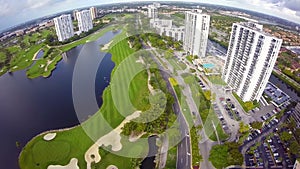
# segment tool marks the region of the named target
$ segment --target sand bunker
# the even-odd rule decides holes
[[[112,149],[112,151],[118,151],[122,149],[121,138],[120,134],[121,134],[123,126],[127,123],[136,118],[140,116],[141,111],[137,111],[132,114],[126,117],[120,125],[109,133],[105,135],[99,139],[89,148],[85,154],[85,159],[87,163],[87,169],[90,169],[91,167],[91,163],[93,162],[97,163],[100,162],[101,158],[100,154],[99,153],[99,147],[101,147],[103,145],[107,147],[107,146],[111,145]]]
[[[51,165],[46,168],[48,169],[79,169],[79,166],[77,165],[78,161],[76,158],[72,158],[69,163],[69,164],[65,166],[57,165]]]
[[[110,45],[111,45],[113,41],[110,41],[110,42],[104,45],[101,49],[102,50],[108,50]]]
[[[48,134],[47,134],[42,138],[47,141],[53,140],[56,136],[56,133],[50,133]]]
[[[132,133],[129,137],[129,141],[131,142],[135,142],[139,139],[145,134],[147,133],[145,132],[143,132],[138,135],[134,135]]]
[[[111,165],[106,168],[107,169],[118,169],[115,165]]]

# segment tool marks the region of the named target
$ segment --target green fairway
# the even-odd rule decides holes
[[[114,101],[111,94],[111,88],[110,86],[103,92],[103,104],[100,110],[81,125],[65,131],[54,131],[58,134],[53,141],[44,141],[43,138],[44,134],[38,136],[34,138],[26,145],[21,153],[19,161],[20,167],[23,169],[32,169],[47,168],[47,166],[52,164],[67,165],[71,158],[77,158],[79,162],[78,164],[80,168],[86,168],[86,163],[84,159],[84,155],[87,150],[93,143],[93,142],[109,132],[120,124],[124,120],[124,116],[119,113],[114,105]],[[112,55],[112,59],[116,64],[114,70],[118,69],[119,63],[135,51],[128,47],[127,38],[119,43],[112,47],[110,51]],[[135,77],[131,82],[129,90],[133,98],[140,97],[146,95],[140,93],[140,90],[147,91],[147,85],[144,83],[140,83],[140,79],[144,81],[148,78],[142,73]],[[149,143],[134,144],[123,138],[121,142],[126,145],[119,153],[129,155],[135,154],[144,157],[148,150],[140,146]],[[99,165],[104,166],[110,165],[111,163],[122,168],[127,168],[127,163],[132,160],[126,157],[114,155],[114,154],[107,153],[103,158]],[[122,64],[124,66],[123,75],[132,68],[132,65]],[[133,99],[132,101],[135,106],[140,104],[138,99]],[[134,60],[134,63],[142,65]],[[119,95],[120,98],[124,97],[123,95]],[[124,93],[127,97],[128,97],[128,93]]]
[[[48,47],[44,47],[44,56],[36,61],[33,65],[33,66],[28,69],[26,73],[27,77],[30,78],[35,78],[41,76],[45,77],[49,77],[54,69],[55,69],[57,64],[62,58],[61,54],[60,56],[60,51],[56,49],[51,49],[51,53]]]

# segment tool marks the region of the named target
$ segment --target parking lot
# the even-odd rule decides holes
[[[241,112],[237,111],[237,109],[233,103],[232,103],[230,98],[225,98],[227,99],[220,97],[222,98],[219,98],[222,103],[222,104],[224,107],[224,108],[229,116],[232,120],[240,121],[241,119],[240,113]]]
[[[284,148],[284,145],[280,139],[280,138],[277,133],[273,133],[268,136],[263,138],[262,137],[263,142],[259,142],[253,146],[248,149],[245,155],[245,161],[247,168],[285,168],[289,169],[290,168],[292,169],[295,161],[295,159],[292,159],[286,152]]]
[[[213,103],[214,112],[215,112],[217,116],[220,121],[221,126],[222,124],[222,129],[224,130],[226,134],[230,134],[231,132],[231,131],[224,117],[221,112],[221,111],[216,103]]]

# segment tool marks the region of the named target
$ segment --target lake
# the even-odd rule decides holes
[[[33,137],[42,132],[49,130],[70,127],[79,124],[73,105],[72,94],[72,85],[73,73],[75,64],[78,59],[83,60],[88,64],[93,64],[96,60],[103,59],[96,73],[95,90],[95,94],[99,108],[102,104],[101,94],[110,81],[110,74],[115,65],[111,60],[111,54],[100,52],[100,45],[108,43],[118,32],[108,32],[96,41],[81,45],[66,52],[66,57],[58,63],[57,67],[49,78],[44,78],[28,79],[24,70],[11,73],[7,73],[0,77],[0,117],[1,121],[0,126],[1,141],[0,148],[0,164],[1,168],[18,169],[18,157],[22,147]],[[20,142],[21,147],[17,149],[16,142]],[[92,114],[96,112],[88,112],[86,117]],[[81,50],[84,48],[94,49],[92,50]]]

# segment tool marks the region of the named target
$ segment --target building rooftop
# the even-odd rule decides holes
[[[268,83],[264,91],[265,94],[271,98],[274,103],[278,106],[279,106],[290,100],[290,98],[287,94],[282,91],[277,87],[273,84],[269,82]]]

